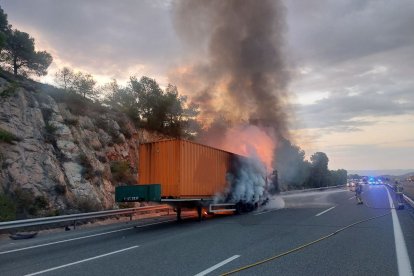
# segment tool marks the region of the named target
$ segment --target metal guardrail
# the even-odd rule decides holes
[[[414,208],[414,200],[407,195],[405,194],[403,194],[403,197],[406,202],[412,207]],[[387,183],[386,185],[392,189],[394,191],[395,191],[393,186]]]
[[[295,190],[282,192],[279,194],[283,195],[286,195],[298,193],[312,192],[313,191],[323,190],[337,188],[346,187],[346,185],[338,185],[336,186],[332,186],[317,188],[306,189],[300,190]],[[414,208],[414,199],[410,198],[408,195],[404,194],[403,195],[403,196],[405,200],[410,206]],[[387,183],[386,185],[390,187],[393,191],[394,189],[395,188],[391,185]]]
[[[414,200],[407,196],[408,195],[403,194],[403,196],[405,200],[410,206],[414,208]]]
[[[292,190],[288,191],[280,192],[280,195],[285,195],[298,193],[302,193],[316,191],[321,191],[331,189],[341,188],[345,188],[347,186],[345,185],[338,185],[336,186],[331,186],[316,188],[305,189],[299,190]]]
[[[166,205],[159,205],[157,206],[148,206],[131,208],[112,210],[84,213],[67,215],[48,217],[30,219],[10,221],[4,222],[0,222],[0,230],[14,229],[26,227],[30,227],[71,221],[76,228],[76,222],[78,221],[97,218],[114,216],[121,215],[130,215],[130,219],[132,220],[132,214],[140,212],[151,211],[170,210],[171,208]]]

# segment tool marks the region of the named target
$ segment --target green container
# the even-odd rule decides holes
[[[120,186],[116,187],[115,192],[115,198],[116,202],[129,202],[150,201],[159,202],[161,199],[161,184],[148,184],[146,185],[140,185]]]
[[[159,184],[152,184],[148,185],[144,185],[148,187],[148,201],[154,201],[158,202],[161,201],[161,185]]]

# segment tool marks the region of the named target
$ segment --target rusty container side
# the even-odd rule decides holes
[[[139,184],[147,184],[160,183],[162,187],[161,190],[163,196],[180,197],[180,187],[179,183],[180,179],[180,157],[179,140],[168,140],[158,142],[142,144],[140,145],[139,154]]]
[[[206,198],[214,196],[216,193],[224,191],[226,187],[226,174],[230,169],[231,159],[234,154],[193,142],[178,139],[142,144],[140,145],[139,156],[139,184],[148,184],[161,183],[161,194],[163,197],[186,198]]]
[[[213,197],[216,193],[224,191],[226,187],[226,175],[230,168],[230,161],[232,154],[221,150],[184,140],[180,140],[180,197],[184,198]]]

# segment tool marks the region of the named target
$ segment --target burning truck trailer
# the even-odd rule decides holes
[[[140,144],[139,150],[138,184],[130,186],[120,186],[116,188],[116,202],[147,201],[154,201],[168,204],[173,207],[177,214],[177,219],[181,220],[181,209],[196,209],[200,220],[204,211],[210,214],[231,212],[238,213],[250,211],[267,202],[269,186],[264,167],[255,160],[240,155],[189,141],[177,139]]]

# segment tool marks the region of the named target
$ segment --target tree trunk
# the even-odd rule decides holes
[[[14,75],[17,76],[17,68],[18,70],[17,63],[17,57],[14,57],[13,62],[14,71]]]
[[[64,82],[64,91],[67,92],[67,80],[65,75],[63,76]]]

